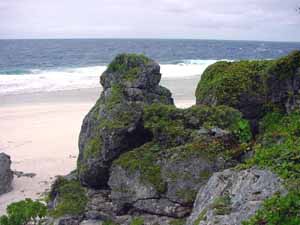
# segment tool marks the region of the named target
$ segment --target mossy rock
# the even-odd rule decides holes
[[[208,67],[203,74],[196,90],[196,96],[197,104],[216,105],[227,105],[237,109],[242,112],[247,119],[258,120],[267,112],[271,109],[277,109],[285,112],[289,110],[299,103],[298,91],[300,87],[300,51],[295,51],[288,55],[277,60],[244,61],[230,62],[218,62]]]
[[[152,140],[140,147],[123,154],[117,159],[113,163],[112,171],[109,183],[116,204],[132,205],[139,206],[138,201],[141,199],[149,199],[150,203],[140,203],[147,208],[140,209],[150,211],[154,208],[156,203],[153,199],[159,199],[168,207],[173,208],[176,202],[181,204],[185,207],[191,207],[195,199],[197,191],[209,178],[215,172],[236,165],[247,149],[248,142],[251,140],[251,135],[250,126],[238,111],[227,106],[218,106],[214,107],[204,106],[194,106],[188,109],[177,109],[176,107],[159,104],[153,104],[144,108],[143,116],[144,126],[152,135]],[[181,217],[170,210],[168,216]],[[248,125],[244,127],[244,123]],[[202,132],[203,128],[206,132]]]
[[[244,113],[249,114],[248,108],[255,107],[259,107],[264,103],[265,93],[266,93],[264,84],[265,72],[272,62],[269,61],[241,61],[237,62],[218,62],[208,67],[203,74],[196,90],[196,96],[197,104],[222,105],[227,105],[240,110]],[[259,115],[252,115],[255,117]],[[260,112],[255,113],[259,114]]]
[[[173,100],[169,90],[158,85],[161,77],[159,65],[152,60],[142,55],[132,54],[121,54],[114,59],[102,75],[100,81],[104,89],[100,97],[95,105],[85,118],[82,125],[79,140],[79,154],[77,166],[80,180],[83,185],[94,188],[107,188],[107,183],[109,176],[109,171],[112,161],[116,159],[122,153],[138,147],[151,140],[152,136],[150,132],[143,127],[142,116],[143,107],[152,103],[173,104]]]
[[[108,66],[106,71],[103,74],[100,81],[104,88],[108,88],[115,84],[121,85],[126,87],[139,88],[147,89],[151,87],[155,87],[159,82],[161,77],[159,64],[157,64],[151,59],[141,54],[118,54],[115,58]]]

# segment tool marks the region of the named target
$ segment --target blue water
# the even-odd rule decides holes
[[[46,70],[95,66],[105,65],[110,62],[116,54],[126,52],[143,53],[163,64],[165,63],[174,64],[188,60],[227,59],[231,60],[242,59],[269,59],[278,57],[286,54],[295,49],[300,50],[300,43],[259,42],[247,41],[227,41],[205,40],[168,40],[104,39],[75,39],[73,40],[0,40],[0,74],[11,74],[18,75],[31,73],[32,69]]]

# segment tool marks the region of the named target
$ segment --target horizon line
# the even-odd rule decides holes
[[[45,38],[41,37],[43,38],[0,38],[0,41],[13,40],[193,40],[198,41],[196,40],[203,41],[230,41],[235,42],[233,41],[240,42],[266,42],[285,43],[300,43],[300,39],[299,41],[292,41],[274,40],[265,40],[237,39],[220,39],[192,38],[133,38],[129,37],[115,38],[100,38],[90,37],[92,38],[87,37],[83,37],[77,38],[78,37],[70,38]]]

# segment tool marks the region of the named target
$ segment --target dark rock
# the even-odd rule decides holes
[[[137,147],[147,142],[151,139],[151,134],[145,130],[141,121],[143,108],[146,105],[158,102],[166,104],[173,104],[170,91],[158,85],[161,77],[159,65],[152,60],[140,55],[128,54],[123,54],[116,57],[105,72],[101,75],[101,83],[104,89],[99,100],[85,118],[82,125],[79,140],[78,174],[83,185],[95,188],[102,188],[107,186],[107,182],[109,175],[109,169],[113,160],[123,153],[129,150]]]
[[[58,218],[54,220],[53,221],[51,224],[56,225],[79,225],[80,223],[81,218],[76,217],[72,216],[64,216],[59,218]]]
[[[14,175],[18,177],[18,178],[22,177],[26,177],[31,178],[35,177],[37,175],[34,173],[25,173],[21,171],[13,171]]]
[[[254,168],[246,170],[240,171],[231,170],[231,169],[216,173],[209,179],[208,183],[199,190],[194,206],[193,211],[186,224],[189,225],[241,225],[243,221],[248,219],[255,214],[255,213],[260,207],[263,201],[278,192],[285,193],[286,191],[280,179],[271,172]]]
[[[11,161],[9,156],[4,153],[0,153],[0,195],[8,192],[12,190],[13,173],[11,169]]]

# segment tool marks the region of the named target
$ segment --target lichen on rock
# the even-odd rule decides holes
[[[259,209],[263,202],[265,200],[277,193],[285,193],[286,191],[281,180],[275,175],[269,171],[252,168],[247,170],[237,171],[230,169],[216,173],[210,178],[206,185],[201,188],[198,193],[191,216],[187,220],[187,225],[235,225],[242,224],[242,221],[248,219],[255,214],[255,212]]]

